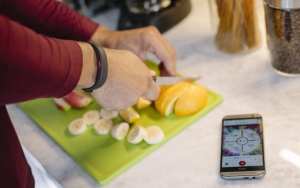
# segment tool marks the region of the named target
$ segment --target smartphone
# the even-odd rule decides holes
[[[220,170],[220,174],[222,178],[227,179],[254,179],[263,177],[266,174],[265,167],[264,144],[263,139],[263,119],[261,115],[257,114],[243,114],[241,115],[233,115],[225,116],[222,121],[222,132],[221,151]]]

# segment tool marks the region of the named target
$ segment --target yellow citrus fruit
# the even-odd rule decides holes
[[[199,111],[205,107],[207,103],[208,97],[208,93],[206,89],[203,86],[195,84],[191,84],[190,86],[185,92],[177,101],[175,105],[174,110],[176,116],[184,116],[191,115]]]
[[[184,116],[191,115],[199,111],[206,106],[208,98],[208,93],[206,89],[202,86],[194,83],[188,82],[182,82],[169,86],[164,86],[161,90],[160,97],[155,101],[155,106],[158,112],[164,116],[168,116],[174,111],[176,116]]]
[[[172,86],[170,85],[163,85],[161,86],[160,87],[160,93],[162,93],[166,90]]]
[[[190,86],[190,83],[186,82],[181,82],[174,85],[168,86],[163,88],[161,91],[159,98],[156,100],[155,105],[156,109],[163,115],[166,116],[170,115],[173,111],[175,103],[179,97],[181,97],[184,93],[186,89]]]
[[[147,100],[143,98],[139,98],[138,101],[135,106],[137,109],[143,109],[151,105],[151,101]]]

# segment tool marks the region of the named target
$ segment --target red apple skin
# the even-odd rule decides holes
[[[83,108],[87,106],[92,102],[92,98],[84,93],[82,92],[77,91],[73,91],[67,95],[62,98],[67,102],[74,108]]]

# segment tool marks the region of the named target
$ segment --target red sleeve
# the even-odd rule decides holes
[[[82,55],[81,50],[77,43],[73,41],[55,39],[53,38],[45,37],[3,16],[0,16],[0,58],[0,106],[6,104],[42,97],[61,97],[73,90],[77,83],[80,77],[82,66]]]
[[[2,9],[1,12],[12,19],[23,24],[40,33],[42,33],[52,37],[68,39],[82,41],[88,41],[99,25],[88,18],[80,15],[66,5],[62,3],[55,0],[3,0],[1,5]]]

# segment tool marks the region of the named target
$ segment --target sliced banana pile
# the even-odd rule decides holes
[[[68,129],[71,134],[76,136],[82,134],[86,131],[88,127],[92,127],[98,135],[106,135],[111,134],[112,137],[117,140],[123,140],[126,138],[127,141],[132,144],[138,144],[144,141],[149,144],[157,144],[164,140],[164,134],[162,130],[159,126],[152,126],[145,128],[140,125],[129,125],[136,122],[140,117],[139,113],[133,108],[131,107],[127,109],[119,112],[117,111],[110,111],[102,109],[100,112],[96,110],[92,110],[85,113],[82,118],[74,120],[69,124]],[[120,116],[126,122],[122,122],[114,126],[112,119]]]

